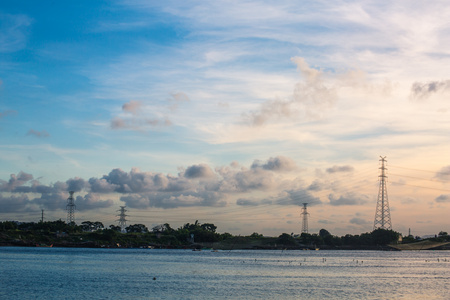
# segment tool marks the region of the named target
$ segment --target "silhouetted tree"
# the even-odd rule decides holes
[[[296,245],[296,242],[294,237],[289,234],[285,233],[283,233],[278,237],[277,242],[277,244],[288,245]]]
[[[385,245],[397,242],[399,237],[399,233],[392,230],[388,230],[379,228],[379,229],[374,230],[371,234],[372,239],[372,243],[376,245]]]
[[[112,230],[120,232],[121,231],[121,227],[119,226],[111,225],[108,227]]]
[[[145,225],[141,224],[133,224],[135,225],[131,225],[127,227],[126,226],[126,231],[132,233],[144,233],[149,232],[147,227]]]
[[[250,238],[262,238],[263,236],[263,235],[256,232],[253,232],[250,236]]]
[[[330,232],[325,229],[321,229],[319,232],[319,236],[323,238],[323,237],[331,235]]]

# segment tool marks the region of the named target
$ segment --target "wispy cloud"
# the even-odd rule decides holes
[[[414,100],[423,100],[427,99],[433,95],[434,94],[446,92],[450,91],[450,80],[447,80],[443,81],[433,81],[425,83],[421,83],[417,82],[413,83],[412,87],[411,88],[411,93],[410,98]]]
[[[13,115],[17,114],[17,111],[13,110],[5,110],[7,111],[0,112],[0,119],[5,117],[9,115]]]
[[[441,203],[449,203],[450,201],[450,195],[443,195],[445,194],[438,196],[435,200],[436,202]]]
[[[6,53],[13,52],[23,49],[26,45],[27,37],[28,33],[27,31],[32,22],[32,20],[28,16],[19,14],[19,15],[0,13],[0,52]]]
[[[328,195],[329,203],[334,206],[349,205],[363,205],[368,203],[368,197],[365,195],[357,195],[357,194],[353,192],[351,192],[347,193],[347,194],[337,197],[333,194]]]
[[[335,165],[335,166],[326,169],[326,172],[330,173],[345,172],[351,172],[355,169],[351,166],[347,165],[343,166],[339,166]]]
[[[40,138],[45,138],[50,136],[50,134],[46,131],[45,130],[39,131],[32,129],[30,129],[27,133],[27,135],[32,136],[34,136]]]
[[[361,218],[357,217],[355,217],[351,219],[348,221],[352,224],[361,225],[367,225],[372,223],[366,219]]]
[[[110,128],[114,130],[122,129],[140,131],[144,131],[150,128],[171,126],[172,122],[168,118],[167,116],[163,117],[152,117],[151,111],[140,101],[131,101],[122,105],[122,111],[124,114],[120,116],[116,116],[111,120],[110,124]]]
[[[140,101],[131,101],[122,105],[122,110],[125,112],[129,112],[133,114],[133,115],[137,115],[139,112],[142,106],[142,102]]]
[[[317,118],[337,100],[337,95],[335,90],[331,87],[326,86],[324,81],[322,72],[308,66],[303,58],[296,57],[291,60],[296,63],[297,67],[304,79],[296,85],[291,99],[283,100],[271,100],[262,104],[260,110],[244,115],[244,118],[248,119],[250,123],[255,126],[260,126],[272,119],[279,120],[297,118],[309,120]]]
[[[441,180],[450,181],[450,165],[448,166],[446,166],[440,169],[440,171],[435,174],[435,178],[437,178]]]

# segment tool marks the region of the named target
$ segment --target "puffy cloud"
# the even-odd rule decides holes
[[[83,198],[82,196],[77,196],[75,201],[76,209],[80,211],[84,211],[102,208],[106,208],[110,207],[114,204],[112,200],[101,200],[99,196],[95,194],[89,193],[90,194],[86,194]]]
[[[303,203],[308,203],[308,205],[316,205],[321,204],[321,200],[317,197],[313,196],[311,193],[306,190],[302,189],[295,189],[297,190],[292,190],[286,191],[281,193],[276,203],[280,205],[292,205],[303,206]]]
[[[326,172],[330,173],[345,172],[351,172],[355,169],[351,166],[347,165],[343,166],[339,166],[335,165],[335,166],[326,169]]]
[[[349,220],[351,221],[348,221],[352,224],[360,225],[364,225],[371,224],[371,222],[366,220],[366,219],[355,217]]]
[[[125,120],[121,118],[117,117],[114,117],[111,121],[111,126],[110,124],[111,129],[116,129],[127,128],[128,126]]]
[[[31,186],[26,186],[24,185],[14,188],[13,192],[18,193],[32,193],[47,194],[54,193],[63,192],[67,191],[67,185],[66,183],[58,182],[54,184],[50,185],[44,185],[40,184],[38,180],[33,180],[31,184]]]
[[[1,193],[0,196],[0,209],[3,213],[18,212],[25,211],[27,207],[30,203],[28,196],[24,195],[4,197]]]
[[[253,190],[268,190],[272,188],[276,185],[275,179],[272,173],[265,170],[259,169],[251,169],[237,172],[227,179],[231,180],[226,183],[230,186],[232,186],[237,190],[235,191],[245,192]]]
[[[182,193],[160,193],[138,194],[134,194],[123,196],[119,199],[127,204],[130,208],[143,209],[151,207],[165,208],[166,209],[181,207],[208,206],[224,206],[227,204],[223,199],[223,195],[218,193],[204,191],[199,193],[191,191],[187,191]]]
[[[7,111],[0,112],[0,119],[9,115],[12,115],[17,114],[17,111],[13,110],[5,110]],[[1,83],[1,80],[0,82]],[[1,84],[0,85],[1,87]]]
[[[218,207],[225,206],[230,197],[238,197],[237,205],[244,206],[251,206],[263,204],[288,205],[302,205],[302,203],[321,204],[321,200],[310,192],[322,189],[318,181],[307,187],[299,187],[299,179],[290,179],[282,172],[296,169],[294,161],[286,157],[281,156],[270,158],[265,161],[255,161],[248,169],[234,162],[227,166],[218,167],[213,170],[208,164],[200,164],[188,166],[175,176],[168,174],[141,171],[137,168],[133,168],[128,172],[119,168],[113,169],[107,174],[99,178],[92,177],[88,180],[77,177],[71,178],[64,182],[57,182],[53,184],[45,185],[34,179],[32,175],[22,172],[16,175],[11,175],[10,181],[0,181],[0,191],[12,193],[32,193],[41,195],[30,200],[30,205],[35,205],[51,209],[64,209],[68,195],[67,191],[74,191],[81,194],[77,198],[77,203],[83,204],[83,210],[109,207],[113,203],[100,196],[112,193],[122,194],[120,200],[130,207],[143,209],[151,207],[167,208],[201,206],[211,206]],[[255,193],[265,192],[264,199],[255,199]]]
[[[105,182],[102,183],[104,187],[110,190],[114,187],[114,191],[120,193],[139,193],[163,191],[166,192],[172,192],[189,189],[190,182],[185,178],[169,176],[158,173],[142,172],[138,168],[133,168],[129,173],[119,169],[113,169],[108,175],[104,175],[102,178]],[[91,177],[90,182],[97,182],[97,180]],[[107,187],[106,183],[107,183],[113,186]]]
[[[119,199],[122,201],[129,207],[139,209],[145,209],[151,206],[149,198],[139,194],[133,194],[131,195],[123,196]]]
[[[243,206],[257,206],[261,203],[260,202],[256,200],[246,199],[241,198],[236,201],[237,206],[238,205]]]
[[[277,156],[279,157],[273,157],[269,158],[267,162],[261,164],[261,162],[257,160],[252,164],[252,168],[262,168],[266,170],[279,171],[289,171],[294,170],[297,168],[295,162],[291,159],[287,157],[281,156]]]
[[[30,129],[27,133],[27,135],[30,135],[35,136],[39,138],[45,138],[50,136],[48,132],[44,130],[42,131],[37,131],[33,129]]]
[[[184,173],[184,177],[189,178],[208,178],[213,177],[216,175],[214,173],[208,165],[204,164],[198,164],[200,165],[195,165],[188,167]]]
[[[41,194],[41,197],[35,198],[31,200],[32,203],[37,205],[40,207],[51,210],[61,210],[66,208],[67,203],[68,193],[66,192],[59,192],[55,193]]]
[[[445,166],[447,167],[443,167],[440,171],[436,173],[435,177],[441,180],[448,181],[450,181],[450,166]]]
[[[111,121],[110,128],[114,130],[124,129],[128,130],[132,130],[141,131],[145,129],[149,126],[151,127],[155,127],[159,126],[164,127],[171,126],[172,122],[167,118],[163,118],[159,119],[155,118],[144,118],[140,117],[126,118],[122,118],[115,116]]]
[[[87,192],[87,196],[77,196],[77,203],[83,203],[85,209],[92,209],[111,206],[111,201],[101,201],[93,194],[123,193],[121,200],[131,207],[136,208],[158,207],[167,208],[194,206],[223,206],[227,204],[225,200],[230,194],[247,193],[255,191],[273,191],[281,186],[281,180],[274,176],[275,171],[292,169],[295,165],[289,158],[271,158],[266,162],[248,169],[231,164],[233,166],[218,168],[214,171],[211,167],[205,164],[191,165],[176,176],[166,175],[159,173],[143,172],[134,167],[129,173],[118,168],[99,178],[91,178],[87,181],[82,178],[71,178],[64,182],[59,182],[49,185],[42,185],[29,174],[21,172],[17,175],[13,174],[8,182],[1,181],[1,191],[16,193],[36,193],[42,194],[29,202],[49,209],[64,209],[68,191]]]
[[[323,190],[324,186],[324,185],[321,181],[317,180],[314,180],[307,188],[308,191],[319,191]]]
[[[86,187],[86,182],[84,179],[77,177],[76,177],[66,181],[68,191],[71,191],[78,192],[82,190]]]
[[[328,195],[329,203],[334,206],[349,205],[360,205],[364,204],[368,202],[368,197],[365,195],[357,195],[354,193],[346,193],[348,194],[342,195],[338,198],[332,194]]]
[[[322,71],[309,67],[303,58],[297,57],[290,59],[297,65],[297,69],[303,77],[303,81],[297,83],[294,89],[292,97],[288,99],[280,99],[267,101],[262,104],[259,110],[244,114],[244,118],[253,126],[261,126],[271,120],[281,120],[302,117],[308,119],[318,119],[324,111],[333,106],[337,99],[337,94],[334,87],[329,87],[325,81]]]
[[[130,102],[123,104],[122,109],[124,112],[128,112],[134,114],[132,115],[136,115],[139,111],[141,109],[142,103],[143,102],[137,101],[130,101]]]
[[[334,224],[334,222],[324,219],[322,220],[318,220],[318,223],[325,224]]]
[[[441,203],[445,203],[450,202],[450,195],[443,195],[443,194],[439,196],[435,199],[436,202]]]
[[[426,83],[414,82],[411,88],[410,98],[416,100],[423,100],[428,98],[434,94],[441,92],[443,92],[450,91],[450,80],[447,80],[443,81],[431,81]]]
[[[171,111],[174,111],[178,109],[179,104],[180,104],[183,102],[189,102],[190,100],[188,96],[185,93],[181,92],[177,92],[179,93],[175,93],[171,94],[171,98],[169,98],[169,101],[172,102],[171,106],[169,107]]]
[[[99,179],[95,178],[90,178],[88,182],[88,183],[90,187],[90,191],[94,193],[112,193],[118,186],[109,182],[104,178]]]
[[[114,116],[111,120],[110,124],[110,128],[114,130],[121,130],[119,129],[130,130],[143,131],[147,130],[152,127],[165,127],[170,126],[173,124],[167,116],[161,116],[160,112],[155,114],[157,115],[149,116],[150,110],[140,101],[132,101],[122,104],[122,114],[119,116]],[[168,107],[172,111],[177,106],[179,102],[188,101],[188,97],[183,93],[177,93],[172,95],[172,98],[175,103],[172,107]],[[150,111],[154,112],[154,108]]]
[[[277,99],[279,100],[273,100],[267,101],[261,104],[261,108],[257,111],[252,112],[243,114],[243,117],[248,120],[251,125],[256,126],[261,126],[268,122],[270,119],[280,120],[291,117],[298,114],[295,106],[293,101],[289,100]]]
[[[19,187],[27,183],[33,179],[33,175],[20,171],[17,175],[13,174],[10,175],[10,179],[6,182],[7,181],[0,180],[0,191],[12,191],[17,187]]]

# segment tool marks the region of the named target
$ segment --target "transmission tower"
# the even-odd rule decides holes
[[[127,221],[125,217],[128,216],[124,213],[128,210],[124,209],[127,207],[125,206],[121,206],[120,210],[117,210],[121,212],[120,213],[118,216],[119,218],[118,222],[119,222],[118,226],[121,228],[121,232],[124,233],[126,233],[126,221]]]
[[[386,161],[386,157],[380,157],[381,165],[380,170],[381,168],[381,175],[379,175],[380,180],[378,196],[376,211],[373,230],[380,229],[392,230],[392,227],[390,213],[386,183],[387,179],[386,172],[387,168],[385,166]]]
[[[308,217],[309,213],[307,211],[307,204],[309,203],[303,203],[303,206],[301,215],[303,216],[302,225],[302,233],[308,233]]]
[[[73,197],[74,191],[69,191],[70,196],[69,197],[67,200],[67,207],[66,205],[67,213],[67,224],[71,225],[75,225],[75,219],[74,215],[76,206],[74,203],[74,199]]]

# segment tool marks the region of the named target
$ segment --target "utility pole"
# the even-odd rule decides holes
[[[307,204],[309,203],[303,203],[303,206],[301,215],[303,216],[302,221],[302,233],[308,233],[308,217],[309,213],[307,211]]]
[[[380,180],[378,196],[376,211],[373,230],[380,229],[392,230],[391,218],[390,213],[386,183],[387,179],[386,171],[387,169],[385,166],[386,161],[386,157],[380,157],[381,165],[380,170],[381,168],[381,175],[379,175]]]
[[[120,214],[118,215],[119,219],[118,222],[119,222],[118,226],[121,228],[121,232],[124,233],[126,233],[126,221],[127,221],[125,217],[128,216],[124,213],[128,210],[124,209],[127,207],[125,206],[120,206]]]
[[[41,223],[45,222],[44,221],[44,209],[42,209],[41,212]]]
[[[74,217],[76,205],[74,203],[74,199],[73,197],[74,191],[69,191],[69,197],[67,200],[67,207],[66,205],[67,213],[67,224],[70,225],[75,225],[75,215]]]

